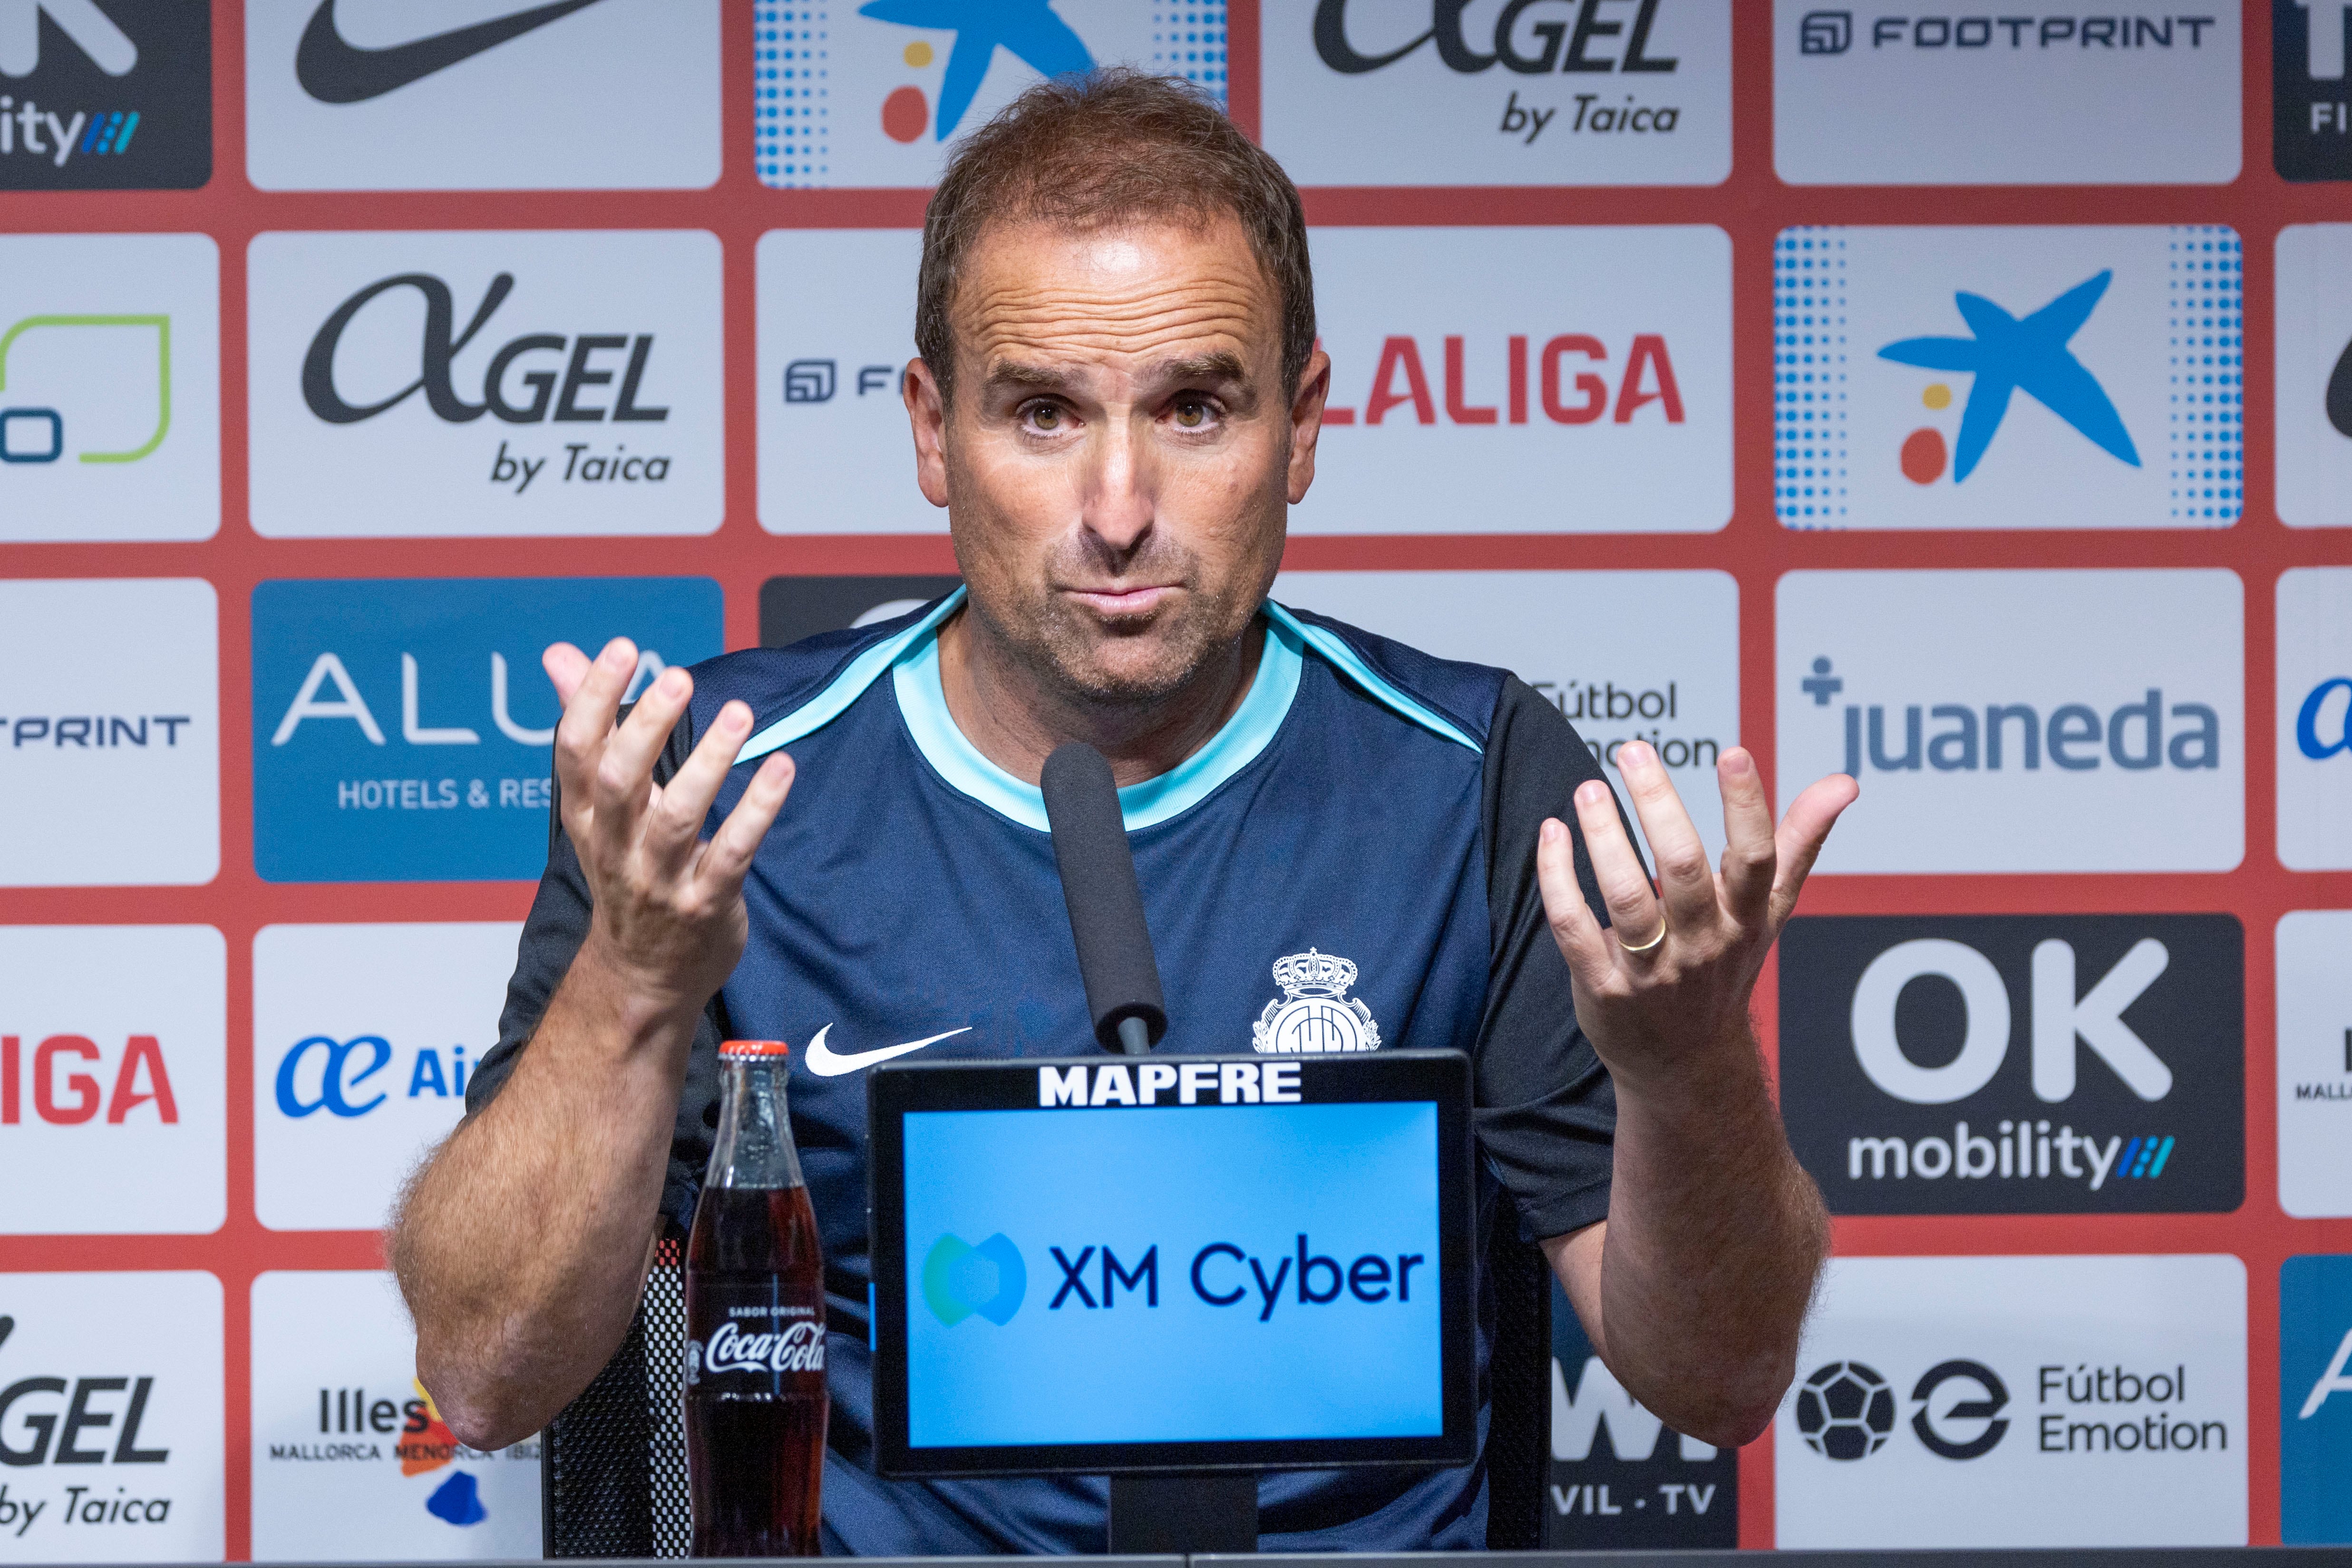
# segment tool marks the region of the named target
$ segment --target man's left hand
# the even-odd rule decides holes
[[[1842,773],[1817,781],[1798,796],[1776,832],[1756,761],[1743,749],[1727,750],[1717,763],[1727,841],[1719,872],[1710,868],[1703,844],[1654,747],[1631,741],[1617,748],[1617,764],[1658,868],[1654,892],[1606,784],[1595,779],[1578,787],[1573,805],[1611,925],[1605,929],[1588,906],[1574,872],[1570,836],[1557,819],[1544,823],[1537,857],[1539,882],[1550,927],[1570,970],[1578,1019],[1614,1079],[1633,1084],[1668,1080],[1724,1047],[1749,1048],[1749,1000],[1765,957],[1796,903],[1800,889],[1838,816],[1860,795],[1856,781]]]

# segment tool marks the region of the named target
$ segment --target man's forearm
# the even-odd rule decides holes
[[[418,1328],[418,1373],[456,1436],[477,1447],[509,1443],[537,1429],[593,1378],[626,1334],[647,1266],[694,1017],[643,1016],[598,961],[592,934],[499,1095],[445,1143],[410,1187],[390,1239],[390,1257]]]
[[[1793,1373],[1797,1339],[1828,1241],[1828,1223],[1816,1187],[1791,1155],[1768,1090],[1754,1040],[1743,1035],[1658,1082],[1620,1080],[1611,1207],[1601,1247],[1597,1300],[1579,1306],[1600,1318],[1599,1349],[1625,1388],[1676,1429],[1724,1447],[1749,1441],[1767,1426]]]

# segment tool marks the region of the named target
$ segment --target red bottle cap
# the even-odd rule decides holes
[[[781,1058],[788,1056],[790,1048],[787,1043],[780,1040],[748,1040],[739,1039],[724,1041],[719,1048],[722,1057]]]

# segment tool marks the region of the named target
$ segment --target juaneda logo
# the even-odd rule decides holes
[[[1824,8],[1807,0],[1777,0],[1775,10],[1775,153],[1780,178],[1794,184],[2221,184],[2235,178],[2241,163],[2240,19],[2236,5],[2179,5],[2170,0],[2124,0],[2096,12],[2047,0],[1976,15],[1925,14],[1906,5]],[[1889,106],[1899,104],[1904,120],[1939,127],[1934,136],[1885,135]],[[2168,105],[2161,117],[2143,111],[2150,100]]]
[[[210,10],[171,0],[16,0],[0,39],[0,189],[192,189],[206,184],[212,169]]]
[[[556,699],[538,664],[545,646],[561,639],[593,649],[615,635],[630,635],[642,649],[631,696],[667,666],[697,662],[719,651],[719,588],[707,579],[288,581],[260,584],[253,597],[257,864],[268,880],[394,880],[537,877],[544,866]]]
[[[2242,1200],[2242,931],[2229,915],[2053,917],[1806,918],[1790,922],[1780,948],[1780,1064],[1783,1111],[1792,1146],[1837,1213],[2224,1212]]]
[[[1672,1431],[1629,1394],[1591,1349],[1565,1296],[1554,1293],[1550,1372],[1549,1475],[1544,1544],[1548,1549],[1728,1549],[1737,1544],[1737,1454]]]
[[[1268,144],[1304,184],[1708,184],[1728,174],[1727,18],[1719,6],[1678,0],[1427,0],[1399,5],[1356,0],[1278,0],[1265,6],[1264,63]]]
[[[2347,40],[2352,38],[2352,5],[2346,0],[2271,0],[2273,160],[2279,176],[2291,181],[2337,181],[2352,179],[2352,80],[2347,80]]]
[[[717,244],[709,235],[648,233],[622,235],[264,236],[253,244],[255,289],[279,302],[253,319],[257,521],[266,533],[679,532],[716,526],[719,492]]]

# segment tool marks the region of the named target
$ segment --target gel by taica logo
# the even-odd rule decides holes
[[[1017,1247],[1000,1231],[975,1247],[950,1234],[941,1236],[926,1255],[920,1275],[920,1290],[926,1305],[943,1324],[951,1327],[975,1313],[1000,1327],[1008,1323],[1022,1305],[1027,1288],[1027,1267]]]
[[[1790,229],[1775,244],[1777,491],[1781,521],[1797,527],[1944,527],[2225,526],[2242,513],[2243,499],[2242,258],[2237,235],[2225,229]]]
[[[1838,1213],[2225,1212],[2242,1200],[2242,930],[2229,915],[2171,916],[1809,918],[1791,922],[1781,947],[1780,1053],[1783,1111],[1792,1147]]]
[[[269,581],[253,595],[256,865],[266,880],[463,880],[536,878],[544,867],[553,731],[561,710],[538,662],[546,646],[562,639],[593,650],[614,635],[631,636],[642,651],[632,695],[663,668],[697,662],[720,651],[720,589],[708,578]]]
[[[0,189],[191,189],[206,184],[211,171],[210,11],[168,0],[12,0],[0,9]]]
[[[2342,1483],[2352,1460],[2352,1256],[2308,1255],[2285,1258],[2280,1270],[2280,1472],[2281,1538],[2287,1544],[2352,1543],[2352,1495]]]

